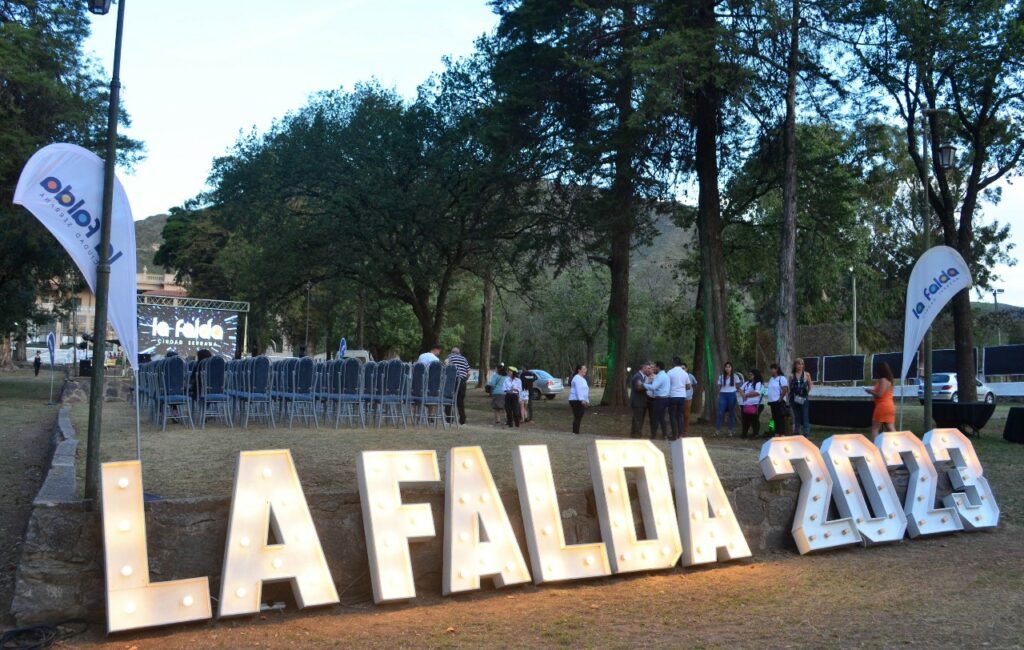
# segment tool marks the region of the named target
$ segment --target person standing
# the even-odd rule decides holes
[[[689,383],[689,376],[680,357],[676,356],[673,360],[673,367],[667,374],[670,382],[669,403],[669,419],[671,430],[671,439],[676,440],[685,433],[684,426],[684,410],[686,402],[687,387]]]
[[[760,434],[760,416],[762,393],[764,389],[762,377],[760,371],[756,369],[750,369],[750,378],[741,386],[742,400],[741,418],[742,424],[741,438],[747,438],[748,430],[752,430],[753,437],[757,438]]]
[[[789,390],[788,382],[777,363],[772,363],[770,367],[770,376],[767,388],[767,397],[772,417],[772,429],[776,436],[784,435],[785,429],[785,420],[787,407],[786,400]]]
[[[895,431],[895,406],[893,397],[894,377],[891,369],[886,362],[875,363],[874,374],[878,379],[875,383],[873,388],[865,388],[866,392],[875,398],[875,405],[872,417],[872,437],[883,431]]]
[[[728,361],[723,365],[723,371],[716,382],[719,388],[719,401],[716,419],[715,436],[720,435],[723,422],[728,415],[728,435],[733,436],[735,424],[735,414],[737,406],[737,390],[741,385],[741,380],[735,375],[732,362]]]
[[[793,416],[793,421],[791,429],[791,435],[796,435],[801,433],[806,436],[810,434],[809,409],[809,395],[813,388],[813,384],[810,374],[806,371],[803,358],[798,358],[793,362],[792,373],[789,379],[790,394],[790,404]]]
[[[41,368],[42,362],[41,352],[37,351],[33,360],[34,376],[38,376]]]
[[[496,369],[489,381],[487,387],[489,393],[491,397],[491,406],[494,413],[494,425],[500,425],[500,419],[501,415],[504,410],[504,381],[507,375],[507,370],[505,364],[501,363]]]
[[[460,425],[466,424],[465,405],[465,400],[468,380],[470,372],[470,366],[468,360],[462,355],[459,347],[452,347],[446,361],[446,365],[451,365],[457,368],[457,375],[460,380],[459,386],[456,395],[456,406]]]
[[[684,405],[683,418],[683,436],[688,435],[690,415],[691,415],[691,408],[695,389],[697,385],[697,381],[693,374],[689,372],[686,364],[682,364],[683,370],[687,372],[688,380],[686,388],[686,401]]]
[[[523,385],[523,389],[520,395],[520,402],[522,406],[524,423],[532,421],[532,413],[533,403],[531,399],[534,385],[537,379],[537,375],[535,371],[528,368],[524,368],[520,376]]]
[[[665,420],[669,404],[670,386],[670,381],[663,361],[656,361],[655,366],[657,370],[653,375],[648,377],[647,392],[651,406],[650,423],[650,436],[652,440],[656,439],[659,431],[663,438],[667,439],[669,435]]]
[[[576,369],[576,373],[572,379],[570,384],[569,403],[573,413],[573,434],[579,434],[582,420],[586,408],[590,406],[589,399],[589,386],[585,378],[587,373],[587,365],[579,365]]]
[[[441,347],[437,344],[433,344],[428,351],[421,353],[417,359],[417,363],[425,364],[429,366],[432,363],[436,362],[440,363],[439,355],[441,351]]]
[[[522,384],[518,374],[518,369],[511,365],[508,369],[508,373],[503,383],[504,403],[504,407],[506,415],[506,426],[519,428],[521,420],[521,412],[519,400],[520,394],[522,390]]]
[[[642,435],[643,424],[648,406],[648,400],[646,390],[646,385],[647,373],[651,364],[645,361],[631,379],[630,406],[632,410],[632,417],[630,438],[640,438]]]

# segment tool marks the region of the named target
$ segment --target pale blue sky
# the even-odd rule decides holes
[[[181,204],[202,190],[213,158],[224,153],[244,130],[268,128],[272,120],[304,105],[308,96],[315,91],[345,87],[373,78],[409,97],[430,74],[441,70],[443,55],[460,56],[472,53],[474,39],[493,28],[497,19],[483,0],[308,0],[301,2],[258,0],[127,0],[122,65],[122,98],[134,124],[127,133],[147,143],[147,158],[130,174],[120,174],[136,218],[143,218]],[[996,208],[986,207],[986,215],[1012,225],[1017,256],[1024,256],[1024,180],[1004,188],[1004,202]],[[111,70],[116,6],[108,16],[93,17],[93,34],[85,46]],[[1024,265],[997,269],[1004,279],[996,285],[1006,290],[999,301],[1024,306]]]

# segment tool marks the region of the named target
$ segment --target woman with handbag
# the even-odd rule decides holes
[[[793,423],[791,429],[791,435],[796,435],[801,433],[805,436],[810,435],[809,411],[809,394],[813,388],[813,384],[810,373],[806,372],[803,358],[798,358],[793,362],[792,373],[789,379],[790,391],[790,404],[793,416]]]
[[[748,430],[752,429],[753,437],[757,438],[760,433],[760,422],[759,418],[763,388],[762,374],[756,369],[750,369],[750,378],[741,387],[743,401],[741,414],[742,424],[741,438],[747,438]]]

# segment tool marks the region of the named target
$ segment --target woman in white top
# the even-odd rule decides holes
[[[788,411],[786,400],[789,389],[787,380],[777,363],[773,363],[770,367],[771,375],[767,387],[767,398],[772,416],[772,429],[775,436],[786,435],[785,420]]]
[[[529,409],[530,391],[523,387],[519,394],[519,400],[521,415],[521,419],[523,423],[530,421],[529,414]],[[526,373],[528,369],[524,369],[524,373]]]
[[[573,413],[573,434],[579,434],[582,419],[585,412],[585,408],[589,406],[589,387],[586,381],[587,368],[584,364],[576,367],[576,373],[570,384],[569,403]]]
[[[742,398],[741,418],[742,422],[741,438],[747,438],[748,430],[752,430],[753,437],[757,438],[760,434],[760,416],[762,392],[764,390],[761,373],[756,369],[750,369],[750,379],[741,386]]]
[[[735,425],[735,414],[737,406],[737,389],[741,387],[742,379],[734,373],[732,362],[728,361],[723,365],[723,371],[717,381],[719,389],[719,401],[716,419],[715,435],[720,435],[722,425],[726,415],[728,415],[728,433],[732,437]]]

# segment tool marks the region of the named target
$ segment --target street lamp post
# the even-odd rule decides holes
[[[311,282],[308,280],[307,285],[305,331],[305,338],[304,345],[305,355],[309,355],[310,351],[309,344],[310,309]]]
[[[858,344],[857,331],[857,291],[856,276],[854,272],[854,267],[850,265],[849,270],[851,275],[852,283],[852,354],[857,355]]]
[[[1004,293],[1005,289],[993,289],[992,294],[994,302],[994,310],[997,329],[997,345],[1002,345],[1001,334],[1001,325],[998,317],[999,312],[998,295]]]
[[[116,151],[117,126],[119,114],[119,74],[121,57],[123,24],[126,0],[118,0],[114,58],[109,99],[106,153],[104,168],[102,210],[99,252],[99,258],[97,266],[93,364],[90,387],[85,487],[85,496],[95,505],[97,501],[99,485],[100,456],[99,452],[104,388],[108,292],[109,288],[110,268],[109,254],[110,250],[112,205]],[[104,15],[109,11],[111,0],[89,0],[89,9],[93,14]]]

